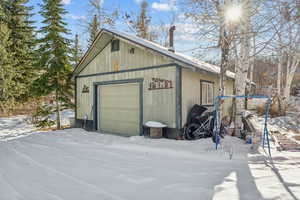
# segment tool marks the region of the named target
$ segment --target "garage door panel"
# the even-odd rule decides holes
[[[99,104],[100,104],[99,109],[100,113],[99,118],[99,126],[101,131],[108,132],[123,134],[128,135],[138,135],[140,131],[140,87],[139,83],[125,83],[127,84],[122,84],[104,85],[99,87],[99,97],[100,95]]]
[[[117,111],[113,111],[109,109],[103,109],[102,107],[102,112],[105,113],[110,113],[105,115],[102,115],[102,119],[104,120],[108,119],[114,121],[118,120],[119,121],[135,122],[139,122],[139,114],[138,109],[126,109]],[[101,118],[100,119],[101,121]]]
[[[115,133],[127,135],[138,135],[137,129],[135,127],[136,123],[131,123],[120,121],[102,120],[104,121],[100,121],[105,125],[105,127],[100,129],[102,130],[100,131],[104,131],[110,133]],[[106,127],[109,127],[109,129],[105,128]],[[125,130],[127,131],[124,131]]]
[[[137,101],[136,97],[128,97],[117,96],[113,97],[101,97],[100,103],[104,106],[101,106],[105,108],[107,107],[118,108],[116,107],[120,108],[120,107],[124,108],[124,106],[128,107],[129,108],[139,108],[139,101]],[[122,105],[124,104],[128,104],[126,105]],[[121,103],[121,107],[120,105]],[[120,99],[121,98],[123,99]]]

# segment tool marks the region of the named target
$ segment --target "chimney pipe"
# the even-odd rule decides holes
[[[175,26],[171,26],[169,30],[169,49],[168,50],[172,52],[175,52],[174,45],[174,32],[176,29],[176,27]]]

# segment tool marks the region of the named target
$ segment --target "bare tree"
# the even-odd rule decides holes
[[[97,16],[97,20],[99,29],[104,28],[106,26],[113,28],[114,28],[116,22],[119,16],[119,9],[113,9],[111,10],[105,9],[103,5],[104,1],[102,0],[89,0],[89,2],[91,9],[92,13]]]
[[[273,29],[276,34],[276,40],[272,44],[273,49],[277,52],[279,63],[278,61],[277,84],[277,90],[279,95],[283,94],[287,102],[289,100],[292,82],[296,71],[299,66],[300,62],[300,0],[291,0],[289,1],[279,1],[278,3],[279,5],[277,10],[278,16],[277,23],[273,23]],[[282,76],[285,71],[284,82]],[[282,89],[283,87],[283,93]]]
[[[150,40],[151,41],[155,41],[155,40],[157,37],[154,30],[152,30],[150,26],[151,24],[151,18],[148,13],[148,4],[146,0],[145,0],[141,2],[140,7],[139,14],[137,15],[134,13],[125,13],[124,17],[123,18],[128,26],[128,27],[132,33],[133,32],[139,37]]]
[[[160,19],[159,24],[157,25],[153,25],[153,23],[150,27],[153,32],[155,36],[155,42],[157,42],[163,46],[168,47],[169,47],[169,31],[170,27],[175,25],[176,26],[177,17],[177,13],[173,10],[172,9],[169,16],[164,18],[165,19]]]
[[[91,45],[95,38],[98,32],[101,28],[111,28],[111,29],[115,28],[115,26],[119,18],[119,9],[117,8],[107,8],[103,6],[104,1],[102,0],[89,0],[89,7],[87,15],[83,19],[79,19],[79,25],[83,30],[81,34],[82,38],[85,38],[87,42],[84,49],[88,48]]]
[[[250,36],[251,24],[250,20],[251,14],[251,9],[250,0],[242,0],[242,4],[243,16],[241,25],[240,38],[240,55],[238,64],[236,68],[235,83],[236,94],[237,96],[241,96],[245,95],[245,92],[247,80],[247,75],[250,65]],[[239,137],[241,136],[241,131],[243,127],[242,116],[244,109],[244,99],[242,98],[237,98],[235,101],[235,112],[236,110],[235,119],[235,135]]]
[[[93,19],[91,23],[89,23],[89,28],[88,26],[89,32],[89,36],[88,43],[89,47],[91,46],[95,39],[99,30],[100,29],[97,15],[94,15]]]
[[[226,19],[226,11],[231,1],[227,0],[210,0],[206,1],[200,0],[188,0],[187,2],[183,2],[183,6],[185,11],[185,17],[190,20],[199,25],[199,32],[198,37],[200,41],[202,40],[207,41],[202,44],[199,43],[199,49],[203,49],[207,51],[207,49],[217,49],[221,52],[220,63],[220,72],[219,91],[219,95],[223,97],[225,89],[226,73],[228,69],[230,52],[232,48],[232,43],[236,37],[236,24],[230,22],[230,20]],[[223,109],[221,104],[219,112],[221,116],[221,113]]]

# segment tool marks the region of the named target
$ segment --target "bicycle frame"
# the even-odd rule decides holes
[[[207,120],[203,121],[205,122],[201,124],[199,128],[198,128],[192,133],[195,135],[200,136],[205,134],[205,131],[208,131],[210,128],[211,122],[212,124],[213,116],[209,116]]]

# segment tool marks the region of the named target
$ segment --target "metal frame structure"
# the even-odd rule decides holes
[[[218,96],[215,98],[214,107],[215,111],[216,109],[216,114],[214,122],[214,126],[213,133],[216,138],[215,142],[216,144],[216,149],[218,149],[218,145],[220,144],[220,130],[221,126],[220,117],[220,103],[222,99],[231,98],[266,98],[267,100],[265,111],[263,134],[262,143],[263,148],[265,148],[265,143],[267,143],[268,150],[270,157],[271,155],[270,144],[268,126],[267,128],[267,123],[269,115],[270,105],[272,101],[270,97],[268,96],[236,96],[232,95],[234,96]]]

